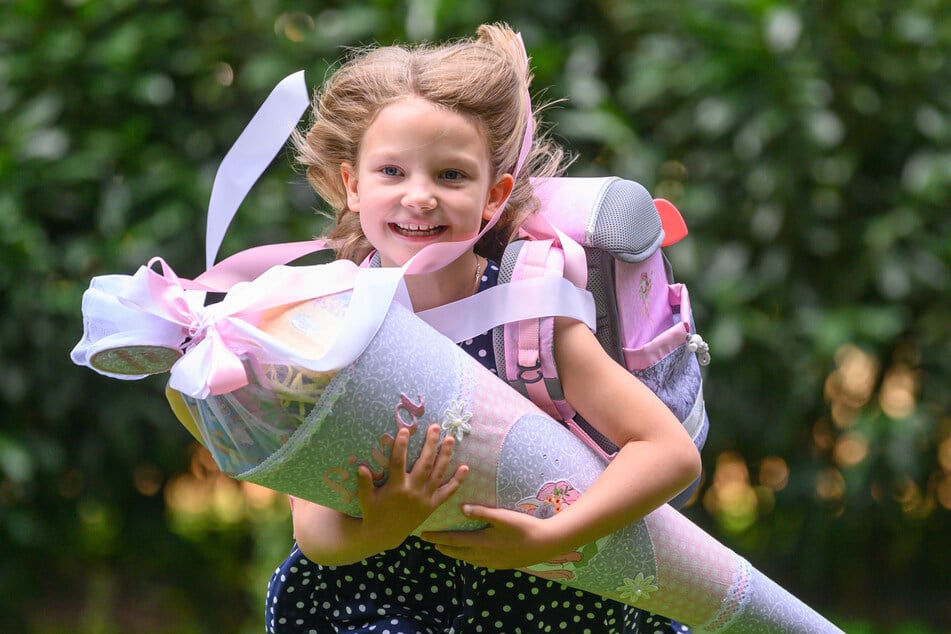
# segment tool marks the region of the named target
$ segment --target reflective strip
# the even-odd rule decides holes
[[[682,422],[683,426],[694,441],[696,440],[703,431],[703,424],[706,419],[703,394],[703,382],[701,381],[695,401],[690,412]]]

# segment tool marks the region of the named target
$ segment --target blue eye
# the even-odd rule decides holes
[[[385,166],[380,170],[383,175],[388,176],[399,176],[401,172],[398,168],[391,166]]]
[[[447,180],[458,180],[463,178],[463,174],[457,170],[447,170],[443,172],[442,177]]]

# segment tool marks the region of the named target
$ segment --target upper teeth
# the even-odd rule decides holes
[[[401,229],[409,231],[427,231],[432,230],[438,228],[438,226],[428,225],[425,226],[416,224],[396,224]]]

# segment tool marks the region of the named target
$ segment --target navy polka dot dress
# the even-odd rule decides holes
[[[266,633],[271,634],[334,634],[339,632],[389,634],[467,634],[471,633],[516,634],[555,632],[602,634],[690,632],[687,628],[640,610],[518,571],[496,571],[477,567],[442,555],[429,544],[411,536],[399,547],[351,565],[331,567],[310,562],[295,544],[289,556],[274,573],[268,585],[266,604]],[[491,336],[487,333],[461,344],[466,351],[495,373],[495,363]],[[499,268],[491,262],[481,281],[480,291],[496,285]]]

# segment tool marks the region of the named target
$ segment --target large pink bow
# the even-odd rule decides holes
[[[181,347],[185,354],[172,366],[172,387],[197,398],[203,398],[210,394],[224,394],[247,384],[246,373],[240,356],[259,346],[255,338],[246,336],[244,326],[257,323],[263,307],[251,305],[241,305],[231,299],[230,293],[221,303],[209,306],[197,305],[193,297],[187,297],[181,281],[168,264],[160,258],[153,258],[146,267],[141,267],[134,275],[124,294],[116,298],[125,307],[153,315],[180,326]],[[152,269],[155,262],[161,265],[161,275]]]
[[[402,281],[398,269],[360,269],[349,260],[308,267],[276,266],[252,281],[236,284],[219,303],[203,306],[201,293],[187,289],[188,281],[183,282],[162,258],[154,258],[132,276],[108,276],[125,278],[107,292],[94,279],[88,294],[94,295],[92,301],[84,302],[85,330],[83,342],[73,351],[73,360],[106,374],[89,361],[104,350],[135,346],[144,342],[172,349],[180,348],[184,354],[172,365],[170,385],[175,389],[199,399],[232,391],[248,383],[242,357],[250,353],[262,360],[280,360],[315,371],[337,370],[355,360],[379,327]],[[319,360],[301,356],[297,351],[257,328],[264,311],[346,291],[353,291],[345,319],[347,327]]]

